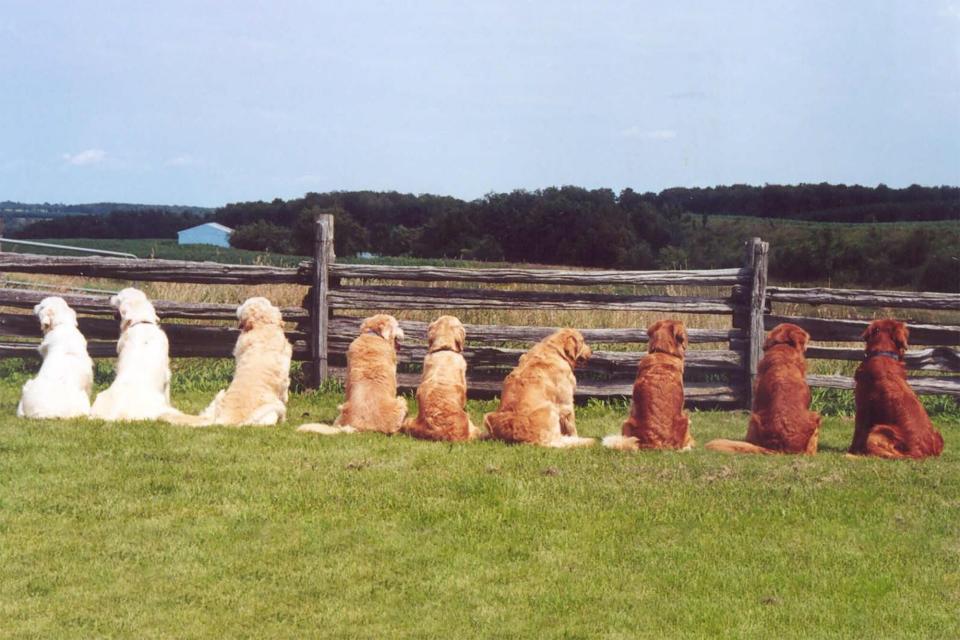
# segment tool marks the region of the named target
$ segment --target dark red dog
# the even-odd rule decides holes
[[[856,455],[869,455],[887,458],[921,458],[940,455],[944,446],[942,436],[933,426],[925,410],[907,382],[903,356],[908,346],[908,329],[904,323],[890,319],[872,321],[862,336],[866,340],[865,358],[855,373],[856,422],[854,436],[849,452]]]
[[[804,356],[810,337],[808,333],[797,325],[786,323],[777,326],[769,333],[763,346],[764,356],[759,364],[751,416],[745,442],[721,439],[706,443],[706,449],[731,453],[755,453],[766,454],[783,453],[812,455],[816,454],[821,416],[809,410],[811,395],[806,379],[806,361]]]

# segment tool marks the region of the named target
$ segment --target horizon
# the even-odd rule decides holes
[[[283,11],[251,0],[223,5],[174,2],[152,7],[13,2],[0,18],[0,79],[9,92],[0,107],[0,121],[8,125],[0,143],[0,198],[23,203],[151,203],[157,205],[215,207],[234,202],[297,198],[308,192],[365,191],[447,195],[471,202],[486,194],[568,185],[642,192],[739,184],[838,184],[903,188],[912,184],[946,186],[960,183],[960,72],[955,44],[960,38],[960,1],[872,3],[860,0],[848,3],[738,3],[680,8],[653,3],[493,2],[467,7],[429,1],[414,8],[378,3],[345,6],[335,3],[285,5]]]
[[[774,184],[750,184],[744,183],[703,186],[684,186],[676,185],[652,192],[643,192],[633,189],[637,194],[652,193],[656,195],[672,189],[719,189],[740,186],[755,188],[761,188],[769,186],[786,187],[814,186],[826,184],[837,187],[876,189],[883,185],[892,190],[903,190],[913,186],[929,189],[960,189],[960,184],[922,184],[914,183],[903,186],[893,186],[883,183],[872,185],[836,183],[814,183]],[[518,191],[532,193],[541,192],[547,189],[580,188],[590,191],[608,189],[619,197],[629,186],[618,190],[601,186],[590,188],[570,184],[566,185],[554,185],[530,189],[522,188],[514,189],[508,192],[488,192],[477,198],[466,199],[450,194],[431,192],[415,192],[399,190],[380,191],[367,189],[348,190],[334,190],[323,192],[309,192],[280,199],[287,201],[304,198],[311,193],[353,193],[360,192],[383,193],[396,193],[401,195],[450,197],[467,202],[481,200],[488,195]],[[200,205],[180,202],[170,203],[115,201],[106,200],[85,202],[27,202],[8,199],[0,199],[0,204],[7,203],[34,206],[46,205],[53,206],[90,206],[99,204],[128,205],[142,207],[183,207],[217,209],[233,204],[248,202],[272,202],[275,198],[227,202],[217,205]]]

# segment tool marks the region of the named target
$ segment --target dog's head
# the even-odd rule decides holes
[[[647,331],[649,339],[647,353],[662,352],[683,358],[688,342],[688,336],[684,324],[677,320],[660,320],[651,325]]]
[[[60,297],[54,296],[45,298],[34,307],[33,311],[39,320],[42,332],[45,334],[50,330],[58,326],[67,325],[76,327],[78,325],[76,312]]]
[[[586,343],[584,338],[578,330],[570,328],[565,328],[557,331],[546,339],[549,343],[553,344],[562,356],[570,365],[573,368],[587,361],[592,355],[592,350]]]
[[[908,346],[909,331],[905,323],[891,319],[883,319],[872,321],[861,336],[866,342],[866,353],[882,351],[895,351],[902,357]]]
[[[264,325],[275,325],[283,327],[283,320],[280,310],[271,303],[266,297],[251,297],[239,306],[237,310],[238,325],[242,333]]]
[[[443,315],[432,322],[427,329],[427,338],[430,352],[449,349],[457,353],[462,353],[465,342],[465,328],[458,318],[448,315]]]
[[[404,332],[400,327],[398,321],[393,316],[386,314],[377,314],[363,320],[360,329],[361,335],[365,333],[371,333],[379,336],[396,347],[400,345],[404,337]]]
[[[127,288],[122,290],[117,294],[111,297],[110,302],[116,309],[116,314],[119,318],[121,333],[129,327],[138,323],[147,323],[158,324],[159,320],[154,307],[143,292],[134,288]]]
[[[782,323],[773,328],[767,335],[763,348],[765,350],[780,344],[785,344],[793,347],[801,354],[805,352],[811,336],[803,329],[795,324],[787,323]]]

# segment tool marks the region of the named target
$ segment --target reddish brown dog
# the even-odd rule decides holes
[[[862,336],[866,340],[865,358],[855,373],[856,422],[854,436],[849,452],[856,455],[869,455],[887,458],[921,458],[940,455],[943,449],[943,437],[933,426],[925,410],[907,382],[903,356],[908,346],[908,329],[904,323],[890,319],[872,321]]]
[[[766,454],[783,453],[812,455],[816,453],[821,419],[819,414],[809,411],[811,395],[806,379],[806,363],[804,355],[810,338],[809,334],[797,325],[786,323],[777,326],[768,334],[764,346],[764,356],[759,364],[751,415],[745,442],[721,439],[706,443],[706,449],[731,453],[753,453]]]
[[[693,447],[694,443],[689,430],[689,417],[683,412],[684,398],[683,378],[685,349],[689,340],[683,322],[672,320],[661,320],[648,327],[649,341],[647,355],[640,360],[633,388],[630,416],[622,425],[622,434],[608,436],[603,439],[604,446],[621,450],[656,449],[676,449],[687,450]]]

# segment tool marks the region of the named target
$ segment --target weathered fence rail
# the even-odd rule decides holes
[[[802,325],[816,341],[860,343],[849,348],[812,345],[807,352],[810,359],[859,360],[862,356],[861,335],[867,320],[836,320],[775,313],[780,304],[838,305],[954,311],[960,309],[960,296],[948,294],[769,287],[766,281],[769,246],[756,238],[747,243],[744,266],[732,269],[653,271],[613,271],[568,269],[464,268],[337,264],[333,250],[333,218],[321,215],[315,228],[314,259],[289,267],[95,257],[62,257],[0,252],[0,272],[65,275],[135,281],[153,281],[223,285],[297,284],[310,288],[302,306],[281,309],[293,328],[286,335],[294,346],[294,359],[307,362],[313,382],[344,375],[346,349],[357,334],[359,315],[379,311],[491,309],[588,310],[726,315],[731,319],[732,329],[688,329],[691,345],[715,344],[710,350],[691,346],[686,355],[686,394],[691,403],[748,405],[766,330],[783,321]],[[230,357],[237,336],[235,304],[154,301],[169,336],[172,357]],[[555,330],[551,327],[481,324],[467,324],[468,387],[474,395],[498,394],[503,378],[527,347]],[[647,342],[645,326],[581,330],[588,341],[598,346],[591,361],[578,373],[578,397],[628,396],[642,349],[612,350],[601,345],[641,345]],[[0,334],[15,340],[0,340],[0,357],[36,357],[37,323],[33,316],[15,310],[31,308],[50,292],[0,287]],[[960,371],[960,326],[911,323],[911,344],[928,347],[908,352],[904,361],[909,369],[936,373]],[[81,315],[80,324],[93,357],[113,357],[118,330],[108,296],[60,293]],[[409,341],[398,352],[400,387],[411,390],[420,382],[416,367],[426,354],[425,333],[428,322],[401,320]],[[960,378],[926,377],[910,379],[917,392],[960,395]],[[730,289],[709,295],[665,295],[649,292],[648,287],[684,288],[692,286]],[[812,386],[852,389],[852,379],[842,376],[810,375]],[[551,290],[507,290],[490,285],[546,285]]]

